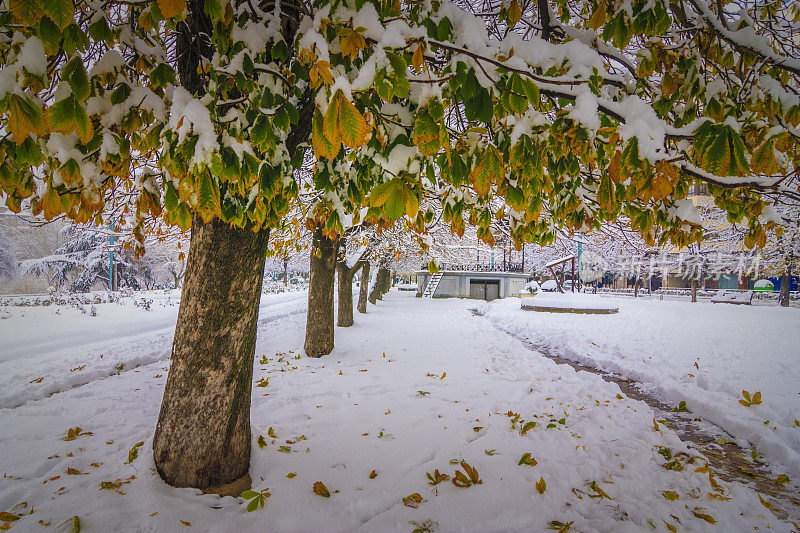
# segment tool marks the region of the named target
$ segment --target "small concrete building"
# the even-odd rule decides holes
[[[416,271],[417,283],[417,296],[426,296],[438,298],[451,297],[469,298],[489,301],[499,298],[504,298],[517,295],[530,278],[527,274],[520,272],[482,271],[456,270],[441,270],[436,274],[432,274],[426,270]]]

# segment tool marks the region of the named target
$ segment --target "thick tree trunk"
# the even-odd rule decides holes
[[[343,259],[337,263],[338,297],[337,326],[342,327],[349,327],[354,325],[353,310],[353,297],[352,288],[353,274]]]
[[[360,280],[359,291],[359,295],[357,308],[359,313],[364,314],[367,312],[367,304],[370,268],[370,264],[367,260],[362,268],[362,272]]]
[[[790,303],[790,291],[791,279],[789,270],[787,269],[782,276],[781,280],[779,301],[780,299],[780,305],[784,307],[789,307]]]
[[[317,226],[314,235],[310,263],[310,276],[306,333],[305,342],[305,351],[308,356],[319,357],[329,354],[334,348],[334,282],[336,267],[336,243],[323,235],[321,226]]]
[[[696,304],[697,300],[697,292],[698,284],[697,280],[693,279],[691,282],[691,302]]]
[[[235,228],[218,220],[205,223],[196,215],[193,221],[190,247],[171,358],[171,364],[153,444],[156,468],[166,482],[176,487],[193,487],[226,493],[224,486],[248,475],[251,449],[250,420],[250,400],[257,321],[269,230],[254,232],[248,228]],[[230,487],[231,493],[240,494],[241,487]]]

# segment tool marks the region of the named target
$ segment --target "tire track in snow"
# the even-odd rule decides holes
[[[0,382],[0,410],[20,408],[30,402],[46,398],[128,372],[139,367],[169,360],[175,325],[171,324],[166,327],[152,329],[122,338],[110,344],[108,340],[96,341],[80,345],[61,346],[56,352],[68,351],[68,355],[61,360],[57,368],[53,366],[53,356],[36,365],[25,366],[12,375],[7,375],[4,384]],[[259,307],[258,334],[266,324],[305,312],[307,308],[306,292],[301,292],[296,297],[266,302]],[[76,356],[75,351],[80,351],[81,355]],[[273,310],[275,314],[269,314],[269,310]],[[80,368],[87,365],[91,368]]]

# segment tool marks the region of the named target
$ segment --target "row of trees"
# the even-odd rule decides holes
[[[218,487],[246,476],[250,457],[249,405],[258,305],[270,235],[284,226],[296,198],[307,199],[299,222],[314,234],[311,308],[328,307],[338,239],[363,223],[379,233],[398,224],[424,242],[428,228],[438,218],[460,237],[470,223],[481,241],[494,243],[493,223],[502,220],[513,242],[553,243],[559,231],[594,231],[624,215],[648,245],[671,242],[680,247],[700,241],[704,233],[686,196],[691,185],[703,182],[731,220],[747,225],[747,244],[766,244],[768,231],[781,229],[778,207],[800,200],[797,182],[800,69],[795,4],[697,0],[630,0],[620,1],[516,0],[452,3],[448,1],[323,0],[288,2],[209,0],[47,0],[15,0],[0,6],[0,126],[0,187],[9,209],[100,224],[109,216],[127,216],[140,243],[157,221],[193,230],[170,370],[154,439],[156,470],[175,486]],[[308,354],[321,355],[327,348],[324,332]]]

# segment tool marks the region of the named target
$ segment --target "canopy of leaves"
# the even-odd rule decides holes
[[[796,173],[799,117],[798,3],[755,4],[701,0],[628,0],[621,2],[485,2],[471,14],[469,4],[364,0],[324,0],[290,5],[222,0],[158,0],[150,3],[12,0],[0,7],[0,126],[7,132],[0,141],[0,190],[9,209],[99,223],[106,211],[125,204],[138,223],[137,236],[143,238],[147,219],[157,218],[186,229],[194,215],[255,228],[280,226],[298,195],[304,195],[308,224],[322,224],[331,237],[362,221],[385,228],[401,218],[420,235],[441,221],[460,236],[466,219],[485,242],[493,243],[492,223],[501,219],[515,242],[553,243],[557,230],[587,231],[626,215],[648,244],[670,241],[682,246],[702,239],[702,228],[688,214],[686,194],[695,182],[706,182],[720,206],[757,236],[778,223],[769,204],[800,202]]]

